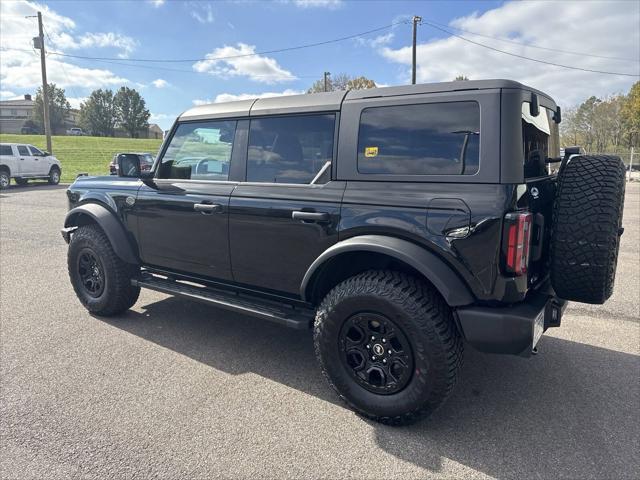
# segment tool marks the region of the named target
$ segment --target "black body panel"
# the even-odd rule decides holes
[[[308,268],[320,254],[338,241],[338,227],[340,220],[340,205],[346,182],[330,182],[324,185],[292,185],[248,184],[240,185],[232,192],[229,211],[229,240],[234,278],[236,282],[266,289],[277,290],[295,296],[299,294],[301,282]],[[326,214],[323,220],[293,218],[293,212],[300,212]]]

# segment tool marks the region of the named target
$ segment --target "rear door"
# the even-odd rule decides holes
[[[245,182],[241,182],[232,193],[230,202],[229,237],[234,281],[257,287],[297,295],[304,275],[310,265],[320,254],[337,241],[341,202],[346,182],[331,181],[331,166],[335,150],[337,114],[333,113],[290,115],[254,118],[250,122]]]
[[[228,222],[229,196],[235,185],[229,178],[229,169],[237,154],[234,149],[237,122],[233,120],[209,120],[178,124],[159,163],[154,186],[142,185],[132,210],[137,220],[138,242],[143,263],[163,269],[214,279],[228,280],[232,279],[229,259]]]

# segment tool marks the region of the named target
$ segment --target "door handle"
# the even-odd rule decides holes
[[[328,212],[316,212],[296,211],[292,211],[292,219],[297,220],[312,222],[320,222],[329,220],[330,216]]]
[[[199,204],[194,204],[193,207],[195,211],[200,212],[204,214],[210,214],[221,210],[221,205],[219,204],[197,203]]]
[[[20,158],[21,161],[24,161],[24,158]]]

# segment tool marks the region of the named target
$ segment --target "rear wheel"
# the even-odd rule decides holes
[[[625,184],[625,169],[620,157],[583,155],[572,157],[560,172],[554,208],[551,241],[551,278],[554,289],[561,298],[585,303],[602,304],[610,297],[613,291],[622,224]]]
[[[59,184],[60,180],[60,176],[61,174],[60,169],[56,167],[52,167],[49,174],[48,183],[54,185],[55,185]]]
[[[86,225],[78,228],[72,235],[68,252],[68,270],[72,285],[81,303],[92,313],[103,316],[111,316],[125,311],[135,304],[140,292],[140,288],[131,285],[131,279],[140,271],[137,266],[122,261],[114,252],[108,239],[102,230],[97,225]]]
[[[6,189],[10,184],[10,175],[9,171],[4,168],[0,169],[0,189]]]
[[[314,342],[316,354],[326,378],[343,400],[362,415],[385,424],[399,425],[411,423],[431,413],[446,400],[454,386],[462,360],[463,348],[462,341],[455,327],[450,309],[436,291],[419,280],[401,273],[388,271],[370,271],[350,278],[335,287],[326,297],[318,310],[314,328]]]

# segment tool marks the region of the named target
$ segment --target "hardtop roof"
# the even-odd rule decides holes
[[[343,101],[360,100],[370,98],[461,91],[497,89],[522,89],[534,92],[550,99],[550,97],[542,92],[515,81],[502,79],[486,80],[456,81],[355,90],[349,90],[308,94],[292,95],[207,104],[194,107],[186,111],[178,117],[181,121],[223,118],[230,118],[291,113],[302,113],[339,111]]]

